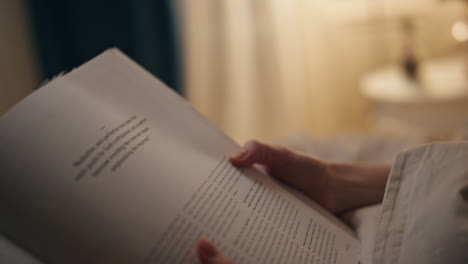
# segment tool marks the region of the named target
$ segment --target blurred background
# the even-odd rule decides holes
[[[112,1],[0,0],[0,114],[4,113],[24,97],[39,87],[41,82],[80,65],[110,47],[119,48],[186,98],[204,115],[238,142],[251,138],[273,141],[283,140],[293,144],[305,138],[316,140],[346,138],[347,142],[373,138],[415,138],[412,143],[440,139],[464,138],[468,122],[468,2],[452,0],[199,0],[118,0]],[[385,144],[396,145],[387,140]]]

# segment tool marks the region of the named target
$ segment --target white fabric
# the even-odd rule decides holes
[[[356,233],[357,237],[361,243],[361,251],[359,256],[359,260],[360,264],[372,264],[372,254],[375,243],[375,239],[378,227],[378,222],[381,209],[381,204],[376,204],[378,205],[374,205],[361,208],[348,213],[342,216],[342,220],[346,222]]]
[[[373,259],[373,264],[402,263],[468,263],[468,142],[459,142],[455,143],[433,143],[399,154],[392,168],[387,186],[382,208],[376,240]]]

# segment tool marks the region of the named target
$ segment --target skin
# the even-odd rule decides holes
[[[386,184],[390,169],[389,165],[345,163],[339,163],[326,161],[291,150],[283,147],[266,144],[255,140],[251,140],[244,144],[237,153],[233,154],[229,159],[232,164],[239,167],[248,167],[255,164],[263,167],[269,175],[298,189],[328,210],[335,214],[339,214],[357,208],[381,202],[383,198]],[[235,264],[232,260],[222,254],[207,238],[200,238],[196,244],[196,251],[201,264]]]

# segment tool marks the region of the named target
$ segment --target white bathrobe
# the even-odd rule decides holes
[[[451,143],[433,143],[399,154],[394,162],[386,188],[385,196],[381,209],[377,232],[373,252],[373,264],[434,263],[468,263],[468,142],[453,142]]]

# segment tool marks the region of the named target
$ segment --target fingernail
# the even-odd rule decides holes
[[[231,158],[233,158],[239,160],[240,160],[246,157],[248,153],[246,149],[240,148],[237,152],[232,155],[231,154]]]
[[[204,243],[202,243],[200,249],[200,253],[207,258],[212,258],[218,255],[218,252],[214,245],[207,241],[204,241]]]

